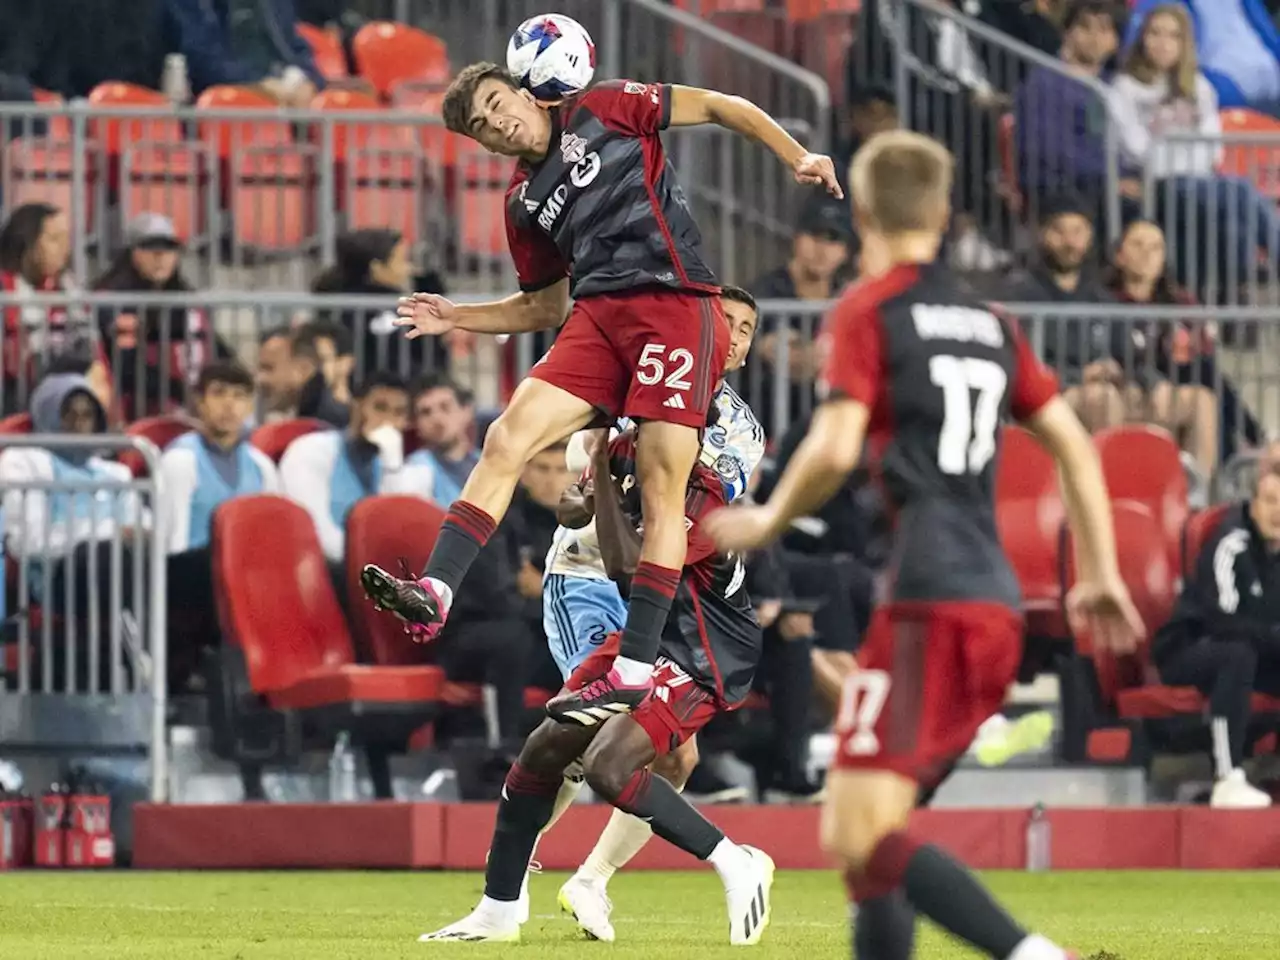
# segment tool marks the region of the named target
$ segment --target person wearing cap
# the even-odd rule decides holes
[[[98,327],[109,357],[125,419],[168,413],[180,408],[201,367],[211,358],[230,358],[233,352],[214,336],[204,311],[182,307],[149,306],[145,308],[115,305],[98,308]],[[184,247],[172,221],[161,214],[143,213],[128,224],[125,235],[126,247],[92,287],[98,291],[187,294],[195,289],[181,274],[180,260]]]
[[[1185,583],[1170,620],[1156,632],[1151,653],[1163,684],[1196,687],[1207,699],[1216,782],[1209,801],[1214,807],[1251,808],[1271,806],[1270,796],[1248,783],[1242,768],[1251,717],[1250,697],[1254,691],[1280,697],[1280,443],[1271,443],[1261,454],[1253,499],[1231,507],[1204,544]]]

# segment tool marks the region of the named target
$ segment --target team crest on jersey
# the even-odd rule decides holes
[[[740,471],[739,463],[737,459],[727,454],[722,454],[715,460],[714,467],[715,471],[723,478],[727,480],[735,480],[738,478]]]
[[[586,139],[570,132],[565,132],[562,137],[560,145],[563,161],[567,164],[578,164],[585,158],[588,144]]]

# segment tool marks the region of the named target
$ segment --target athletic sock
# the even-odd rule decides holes
[[[619,654],[612,667],[617,671],[625,684],[638,685],[651,673],[662,631],[668,617],[682,572],[641,561],[632,579],[627,619],[622,636]]]
[[[539,833],[549,820],[563,780],[561,774],[547,775],[529,771],[518,763],[513,765],[506,778],[499,807],[485,874],[485,896],[494,901],[517,901]]]
[[[562,779],[549,820],[542,829],[541,834],[549,832],[561,817],[576,800],[584,785],[584,780],[581,775],[571,776],[566,774]]]
[[[853,952],[855,960],[911,960],[914,944],[915,912],[900,889],[873,897],[866,897],[860,883],[852,874],[846,872],[845,881],[853,907]]]
[[[578,876],[586,880],[607,884],[614,874],[631,860],[647,843],[654,833],[653,827],[648,823],[615,807],[608,823],[591,852],[578,870]]]
[[[872,853],[863,871],[862,892],[867,899],[888,895],[901,886],[907,900],[916,911],[992,957],[1004,960],[1029,936],[994,900],[971,873],[937,847],[920,844],[906,832],[894,832],[883,837]]]
[[[750,862],[750,856],[744,848],[724,836],[705,860],[714,868],[722,881],[728,887],[731,881],[740,877]]]
[[[669,782],[645,769],[634,774],[614,801],[614,807],[650,823],[655,834],[670,843],[701,860],[707,860],[718,844],[725,839],[724,834],[681,796]]]
[[[495,519],[485,512],[465,501],[457,500],[449,509],[425,568],[424,576],[444,585],[452,594],[456,593],[469,568],[497,528]]]
[[[1212,749],[1215,767],[1215,779],[1221,780],[1227,777],[1235,767],[1239,765],[1236,761],[1232,747],[1228,718],[1214,715],[1211,719],[1211,737]]]

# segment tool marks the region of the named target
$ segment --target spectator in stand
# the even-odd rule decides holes
[[[395,324],[395,299],[414,291],[442,294],[446,293],[443,279],[435,272],[415,275],[407,244],[399,232],[386,229],[361,229],[339,235],[336,246],[336,262],[317,277],[312,288],[314,293],[388,298],[386,307],[370,309],[343,308],[324,311],[321,317],[346,328],[354,339],[357,370],[392,369],[406,377],[421,372],[448,372],[451,349],[469,349],[475,336],[464,331],[452,331],[441,337],[407,339]]]
[[[183,405],[188,387],[194,384],[201,368],[210,358],[227,359],[233,351],[213,333],[203,310],[180,307],[111,307],[99,308],[97,315],[98,329],[112,367],[112,375],[121,403],[121,413],[126,420],[172,412]],[[188,294],[196,289],[181,275],[180,262],[183,246],[170,219],[159,214],[142,214],[126,228],[127,246],[92,287],[97,291]]]
[[[3,386],[0,404],[7,415],[22,409],[30,389],[53,358],[67,356],[83,362],[86,371],[100,363],[104,369],[93,369],[89,379],[99,382],[109,377],[92,317],[63,305],[49,307],[27,302],[31,296],[77,290],[68,270],[71,249],[69,224],[65,215],[54,206],[39,201],[16,207],[0,229],[0,293],[11,300],[3,306],[3,328],[0,332],[0,362]]]
[[[1263,453],[1253,499],[1231,510],[1204,545],[1170,619],[1155,635],[1152,653],[1163,683],[1197,687],[1208,699],[1216,781],[1211,798],[1212,807],[1269,807],[1271,797],[1248,783],[1242,768],[1251,714],[1250,697],[1255,690],[1280,697],[1280,444],[1272,443]]]
[[[772,326],[763,326],[756,338],[752,361],[741,372],[742,395],[770,434],[781,434],[792,420],[809,412],[813,405],[813,380],[817,364],[815,349],[820,311],[777,319]],[[837,295],[848,267],[854,238],[851,212],[847,203],[825,196],[814,196],[801,211],[793,241],[791,258],[786,264],[759,278],[749,290],[757,300],[798,300],[824,305]],[[778,377],[786,383],[784,407],[775,410]],[[785,342],[786,356],[781,355]]]
[[[1112,301],[1100,282],[1093,264],[1094,231],[1087,204],[1072,196],[1047,197],[1040,210],[1038,259],[1028,269],[1014,274],[1002,289],[1009,302],[1064,305],[1062,316],[1047,317],[1033,334],[1043,339],[1042,359],[1056,370],[1064,389],[1064,395],[1090,429],[1096,430],[1122,422],[1125,412],[1123,389],[1127,377],[1124,362],[1133,356],[1125,325],[1100,318],[1084,320],[1069,316],[1070,304],[1104,304]]]
[[[848,176],[853,157],[866,141],[877,133],[899,128],[898,110],[894,93],[889,87],[878,84],[860,84],[852,90],[844,111],[844,120],[839,131],[843,145],[835,157],[836,174],[846,195],[850,195]]]
[[[323,431],[302,436],[290,444],[280,462],[281,492],[307,509],[315,523],[321,547],[334,570],[336,584],[345,584],[345,523],[348,512],[362,498],[379,494],[408,494],[430,499],[433,486],[432,472],[421,464],[406,464],[403,454],[403,431],[408,424],[409,394],[404,382],[392,372],[375,372],[363,381],[356,393],[347,431]]]
[[[470,396],[451,380],[438,375],[430,375],[416,382],[412,390],[414,426],[422,447],[410,456],[409,463],[425,465],[434,475],[433,500],[443,509],[447,509],[457,498],[479,459],[479,450],[473,438],[474,410]]]
[[[978,19],[1013,39],[1032,47],[1048,55],[1057,55],[1062,48],[1062,26],[1070,0],[982,0],[975,4],[970,0],[966,0],[964,6],[966,14],[975,15],[970,6],[977,6],[976,15]],[[999,78],[1002,72],[1007,73],[1008,58],[1003,58],[1004,62],[998,65],[992,64],[992,75]]]
[[[285,327],[264,332],[260,337],[256,371],[254,376],[260,414],[265,423],[292,418],[296,408],[293,384],[291,334]]]
[[[1031,70],[1015,97],[1015,134],[1021,188],[1032,202],[1032,211],[1038,211],[1037,201],[1048,195],[1065,190],[1078,192],[1091,201],[1091,220],[1106,207],[1108,165],[1104,137],[1108,121],[1107,103],[1081,80],[1101,80],[1104,66],[1119,48],[1115,4],[1098,0],[1081,0],[1067,8],[1060,57],[1071,76],[1042,66]],[[1142,187],[1130,165],[1122,167],[1122,212],[1127,220],[1137,215]]]
[[[355,365],[351,335],[345,327],[322,320],[307,324],[306,328],[313,339],[320,361],[322,376],[330,394],[336,403],[349,407],[352,400],[351,386]]]
[[[1187,453],[1191,454],[1206,481],[1212,477],[1220,451],[1219,430],[1220,418],[1219,403],[1215,393],[1214,332],[1212,323],[1191,327],[1167,320],[1134,330],[1135,352],[1143,353],[1150,373],[1148,390],[1130,387],[1130,418],[1153,421],[1167,427]],[[1167,275],[1163,234],[1156,224],[1141,220],[1132,222],[1123,234],[1105,284],[1119,302],[1148,305],[1190,306],[1197,301],[1175,286]],[[1234,390],[1224,381],[1223,390],[1231,390],[1235,403]]]
[[[338,401],[326,375],[322,345],[330,335],[312,325],[305,325],[293,331],[281,330],[269,331],[264,335],[260,345],[256,378],[267,420],[297,418],[315,418],[339,428],[347,426],[350,415],[350,406]],[[336,362],[328,373],[336,377],[342,370]]]
[[[248,443],[247,428],[253,405],[253,379],[247,370],[235,362],[221,361],[206,365],[200,372],[192,398],[198,430],[182,435],[167,447],[160,461],[160,511],[164,519],[165,550],[168,557],[169,659],[171,687],[179,690],[195,671],[202,650],[219,642],[209,546],[213,514],[221,504],[238,496],[280,492],[280,482],[274,462]]]
[[[1247,178],[1218,175],[1217,168],[1223,154],[1218,102],[1213,86],[1198,69],[1193,24],[1185,6],[1175,2],[1157,6],[1149,13],[1112,86],[1112,105],[1124,158],[1157,182],[1163,222],[1177,228],[1180,277],[1198,276],[1208,283],[1219,268],[1215,293],[1229,294],[1250,281],[1257,271],[1259,249],[1266,250],[1268,262],[1280,264],[1280,211]],[[1196,134],[1208,143],[1157,143],[1161,135]],[[1219,250],[1219,262],[1189,262],[1194,251],[1204,258]]]
[[[193,94],[215,85],[255,86],[284,106],[306,108],[318,90],[326,84],[316,65],[311,47],[299,36],[293,0],[165,0],[164,26],[169,48],[185,55]]]
[[[51,591],[44,595],[45,578],[38,568],[29,579],[35,602],[43,602],[52,612],[80,620],[75,636],[87,641],[96,620],[98,677],[89,676],[87,649],[77,652],[75,677],[67,677],[64,643],[55,643],[52,653],[55,691],[110,691],[112,678],[124,664],[112,660],[110,639],[115,612],[111,605],[113,577],[118,578],[123,605],[133,603],[134,537],[150,521],[135,492],[128,488],[131,472],[123,465],[103,459],[91,446],[49,450],[32,447],[11,447],[0,452],[0,475],[6,551],[20,563],[50,565]],[[87,436],[106,432],[108,415],[85,377],[71,372],[47,375],[32,394],[30,409],[35,433]],[[86,482],[103,487],[99,492],[45,492],[23,486]],[[109,492],[112,484],[120,484],[119,493]],[[112,543],[121,540],[118,554]],[[96,601],[96,619],[90,612]]]

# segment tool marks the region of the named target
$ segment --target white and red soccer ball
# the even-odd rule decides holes
[[[577,94],[590,85],[596,65],[595,45],[586,30],[574,20],[561,14],[545,14],[529,18],[517,28],[510,39],[507,52],[507,70],[541,102],[555,102]]]

